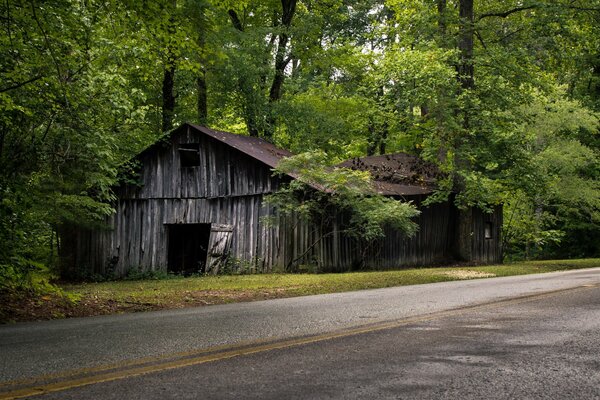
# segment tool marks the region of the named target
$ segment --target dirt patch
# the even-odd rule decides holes
[[[40,296],[21,294],[0,294],[0,323],[11,323],[25,321],[35,321],[77,317],[81,317],[167,309],[174,309],[190,307],[281,298],[293,296],[294,292],[285,288],[254,290],[215,290],[185,291],[150,299],[140,299],[133,297],[118,300],[108,299],[102,296],[94,295],[84,296],[76,301],[55,294]]]
[[[481,278],[487,278],[497,276],[493,273],[484,272],[469,270],[452,270],[454,271],[443,272],[442,275],[461,280]]]
[[[152,307],[146,307],[136,304],[124,304],[113,300],[103,299],[85,298],[78,301],[74,301],[60,295],[52,294],[41,296],[36,296],[24,294],[15,295],[13,294],[0,294],[0,323],[10,323],[24,321],[35,321],[76,317],[122,313],[122,312],[143,311],[156,308]]]

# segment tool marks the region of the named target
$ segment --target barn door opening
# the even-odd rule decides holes
[[[211,228],[208,254],[206,262],[206,273],[218,274],[222,269],[229,255],[232,240],[233,228],[231,225],[213,224]]]
[[[209,241],[211,233],[211,224],[202,223],[204,224],[174,224],[168,225],[168,271],[179,274],[188,275],[195,273],[201,273],[205,272]]]

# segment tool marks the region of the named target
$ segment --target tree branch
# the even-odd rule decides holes
[[[228,14],[233,25],[238,31],[243,32],[244,30],[243,26],[236,12],[232,9],[230,9],[229,11],[228,9]]]
[[[600,12],[600,8],[588,7],[582,7],[570,5],[571,6],[565,6],[569,9],[572,9],[580,11],[591,11]]]
[[[308,247],[302,254],[293,259],[289,261],[286,267],[288,271],[290,270],[292,265],[303,258],[318,244],[328,237],[335,234],[341,234],[348,233],[350,230],[333,230],[322,235],[310,245]]]
[[[50,40],[36,12],[36,6],[33,0],[29,3],[31,4],[32,15],[38,27],[42,33],[47,47],[53,61],[57,72],[57,76],[58,82],[62,84],[62,74],[60,66],[56,56],[50,43]]]
[[[475,30],[474,32],[476,37],[477,37],[479,41],[482,45],[485,50],[487,50],[487,47],[479,31]]]
[[[499,43],[509,38],[514,35],[515,35],[524,30],[524,28],[519,28],[512,32],[510,32],[502,37],[494,41],[494,43]]]
[[[480,21],[482,19],[490,17],[498,17],[505,18],[515,13],[532,9],[537,8],[537,5],[531,5],[527,6],[517,7],[503,12],[499,12],[485,13],[481,15],[477,18],[477,21]]]
[[[4,88],[0,89],[0,93],[3,93],[8,91],[13,90],[28,84],[36,81],[42,78],[41,74],[37,76],[32,78],[26,81],[14,84],[14,85]]]

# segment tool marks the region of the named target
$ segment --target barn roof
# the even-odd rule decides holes
[[[263,139],[259,138],[215,130],[206,127],[187,123],[184,124],[176,128],[137,155],[139,157],[148,154],[161,147],[169,146],[170,142],[166,139],[170,137],[177,132],[190,128],[197,132],[204,134],[241,152],[261,162],[274,169],[278,163],[282,158],[291,156],[294,154],[284,149],[279,148]]]
[[[190,124],[185,124],[188,126],[238,150],[256,159],[273,168],[275,168],[282,158],[291,156],[294,154],[284,149],[279,148],[263,139],[259,138],[215,130],[201,126]]]
[[[380,194],[393,196],[431,194],[435,189],[435,182],[442,175],[435,165],[416,156],[404,153],[396,153],[385,155],[371,156],[350,159],[336,166],[358,170],[369,171],[372,175],[375,188]],[[265,164],[274,169],[281,159],[293,155],[293,153],[275,146],[264,139],[215,130],[202,126],[186,123],[170,133],[189,128],[206,135],[239,151]],[[142,153],[149,151],[161,142],[157,142]],[[290,174],[291,178],[295,178],[294,174]]]
[[[404,153],[391,154],[349,159],[337,166],[356,170],[369,171],[373,178],[375,189],[380,193],[386,195],[408,195],[431,194],[435,189],[435,181],[442,176],[435,164],[426,161],[416,156]]]

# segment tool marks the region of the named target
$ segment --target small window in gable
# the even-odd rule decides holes
[[[188,143],[186,144],[180,144],[179,149],[180,163],[182,168],[195,167],[200,165],[199,144],[197,143]]]
[[[484,235],[485,239],[492,239],[493,237],[493,226],[492,222],[485,222]]]

